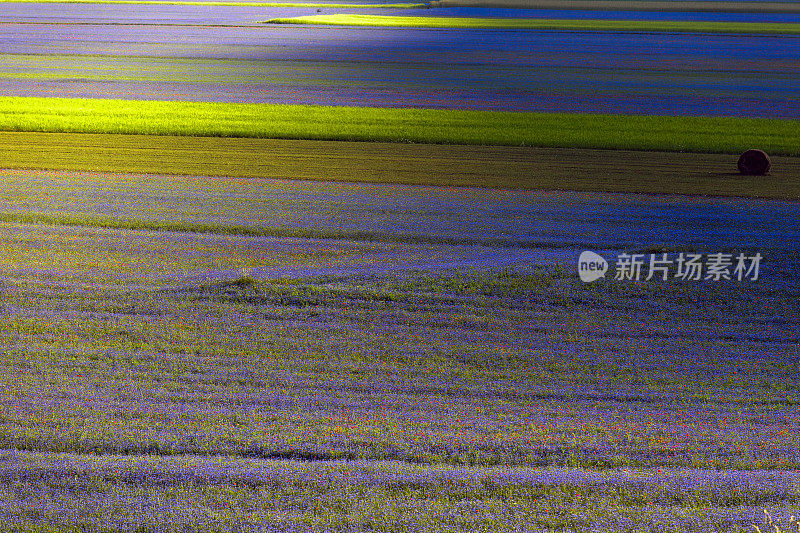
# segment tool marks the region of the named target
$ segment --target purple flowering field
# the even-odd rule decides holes
[[[6,96],[33,96],[283,103],[392,107],[420,107],[582,113],[730,116],[785,118],[800,117],[797,87],[800,83],[797,52],[800,35],[755,36],[739,34],[555,32],[481,30],[264,26],[259,20],[317,14],[316,8],[192,7],[169,5],[52,4],[48,3],[4,3],[1,21],[16,22],[0,26],[0,93]],[[798,15],[698,14],[671,13],[669,18],[795,22]],[[374,15],[420,14],[419,10],[377,9],[356,10],[338,9],[337,13],[359,12]],[[599,18],[596,12],[555,11],[535,16]],[[657,18],[658,13],[640,13],[645,18]],[[625,13],[611,12],[614,18],[625,18]],[[438,14],[449,10],[424,9]]]
[[[0,168],[0,530],[34,532],[205,532],[296,531],[669,532],[800,531],[800,303],[800,204],[792,200],[455,187],[108,173]],[[262,26],[260,19],[327,12],[332,8],[2,2],[0,6],[0,95],[257,102],[581,112],[798,117],[798,37],[777,36]],[[592,249],[613,263],[628,255],[676,259],[693,253],[763,256],[758,276],[728,279],[615,279],[613,269],[591,284],[579,279],[579,254]],[[596,12],[468,8],[406,10],[414,15],[597,17]],[[402,14],[399,8],[352,8],[336,12]],[[739,20],[744,14],[704,13],[685,17]],[[796,21],[763,13],[752,20]],[[637,12],[643,17],[682,15]]]
[[[797,394],[798,290],[796,278],[798,208],[791,202],[432,188],[392,194],[387,186],[7,171],[3,193],[9,209],[74,213],[112,213],[125,218],[192,220],[209,204],[222,230],[209,234],[4,222],[2,372],[0,487],[4,492],[3,524],[33,531],[39,524],[59,530],[235,531],[372,530],[542,531],[555,529],[611,531],[735,531],[763,521],[764,513],[787,525],[800,497]],[[610,256],[646,250],[645,242],[669,250],[711,250],[718,241],[724,250],[763,251],[765,258],[759,281],[578,281],[576,255],[587,246]],[[372,231],[337,240],[226,235],[224,223],[294,228],[298,225]],[[679,213],[687,229],[662,230]],[[565,241],[564,220],[572,220],[575,236]],[[613,228],[599,229],[612,216],[619,221]]]

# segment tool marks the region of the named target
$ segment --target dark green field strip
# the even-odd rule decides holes
[[[279,24],[345,25],[354,26],[442,28],[477,29],[561,30],[566,31],[656,32],[766,34],[800,34],[800,24],[790,23],[768,23],[700,21],[638,20],[550,19],[480,18],[460,17],[384,16],[380,15],[336,14],[332,15],[317,15],[270,19],[266,23]]]
[[[456,186],[652,193],[665,194],[712,195],[800,199],[800,157],[773,157],[773,168],[769,176],[761,177],[743,177],[736,171],[736,155],[519,147],[475,146],[226,138],[129,136],[123,135],[20,133],[0,133],[0,167],[60,170],[216,176]]]
[[[757,146],[773,155],[800,156],[800,120],[789,120],[717,117],[649,116],[421,109],[381,108],[162,101],[0,97],[0,131],[66,133],[103,133],[147,135],[299,139],[413,143],[555,147],[737,154]]]
[[[506,8],[549,9],[574,10],[607,11],[649,11],[672,12],[732,12],[755,13],[800,13],[800,2],[780,2],[714,1],[708,0],[694,1],[690,0],[686,1],[678,0],[673,1],[645,0],[640,1],[634,0],[629,1],[605,0],[434,0],[429,4],[433,7],[483,7]]]

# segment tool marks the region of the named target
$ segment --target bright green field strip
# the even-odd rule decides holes
[[[642,32],[685,32],[708,33],[745,33],[796,34],[800,33],[800,24],[784,23],[753,23],[697,21],[595,20],[531,19],[496,18],[389,16],[349,14],[334,14],[270,19],[266,23],[288,24],[346,25],[359,26],[447,28],[470,29],[518,29],[541,30],[596,31]]]
[[[525,113],[488,111],[339,107],[260,104],[143,101],[7,97],[0,99],[0,131],[34,132],[147,134],[152,135],[294,139],[401,142],[450,144],[558,147],[723,153],[739,153],[753,147],[760,147],[772,155],[800,156],[800,121],[722,117],[683,117]]]
[[[424,8],[427,4],[416,3],[376,4],[318,3],[288,2],[251,2],[203,1],[157,0],[0,0],[0,3],[57,3],[80,4],[102,4],[167,5],[204,6],[214,6],[261,7],[299,7],[322,8],[355,9],[382,8],[394,9],[417,8]]]

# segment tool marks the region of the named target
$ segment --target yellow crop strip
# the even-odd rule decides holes
[[[270,19],[265,23],[278,24],[297,24],[424,28],[487,29],[586,31],[708,33],[779,34],[800,34],[800,24],[788,23],[711,22],[707,21],[616,20],[529,19],[506,18],[391,16],[348,14],[333,14]]]

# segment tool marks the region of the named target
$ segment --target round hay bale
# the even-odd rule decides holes
[[[751,149],[744,152],[740,157],[737,164],[740,173],[747,175],[765,175],[771,169],[771,162],[769,156],[764,151],[757,149]]]

